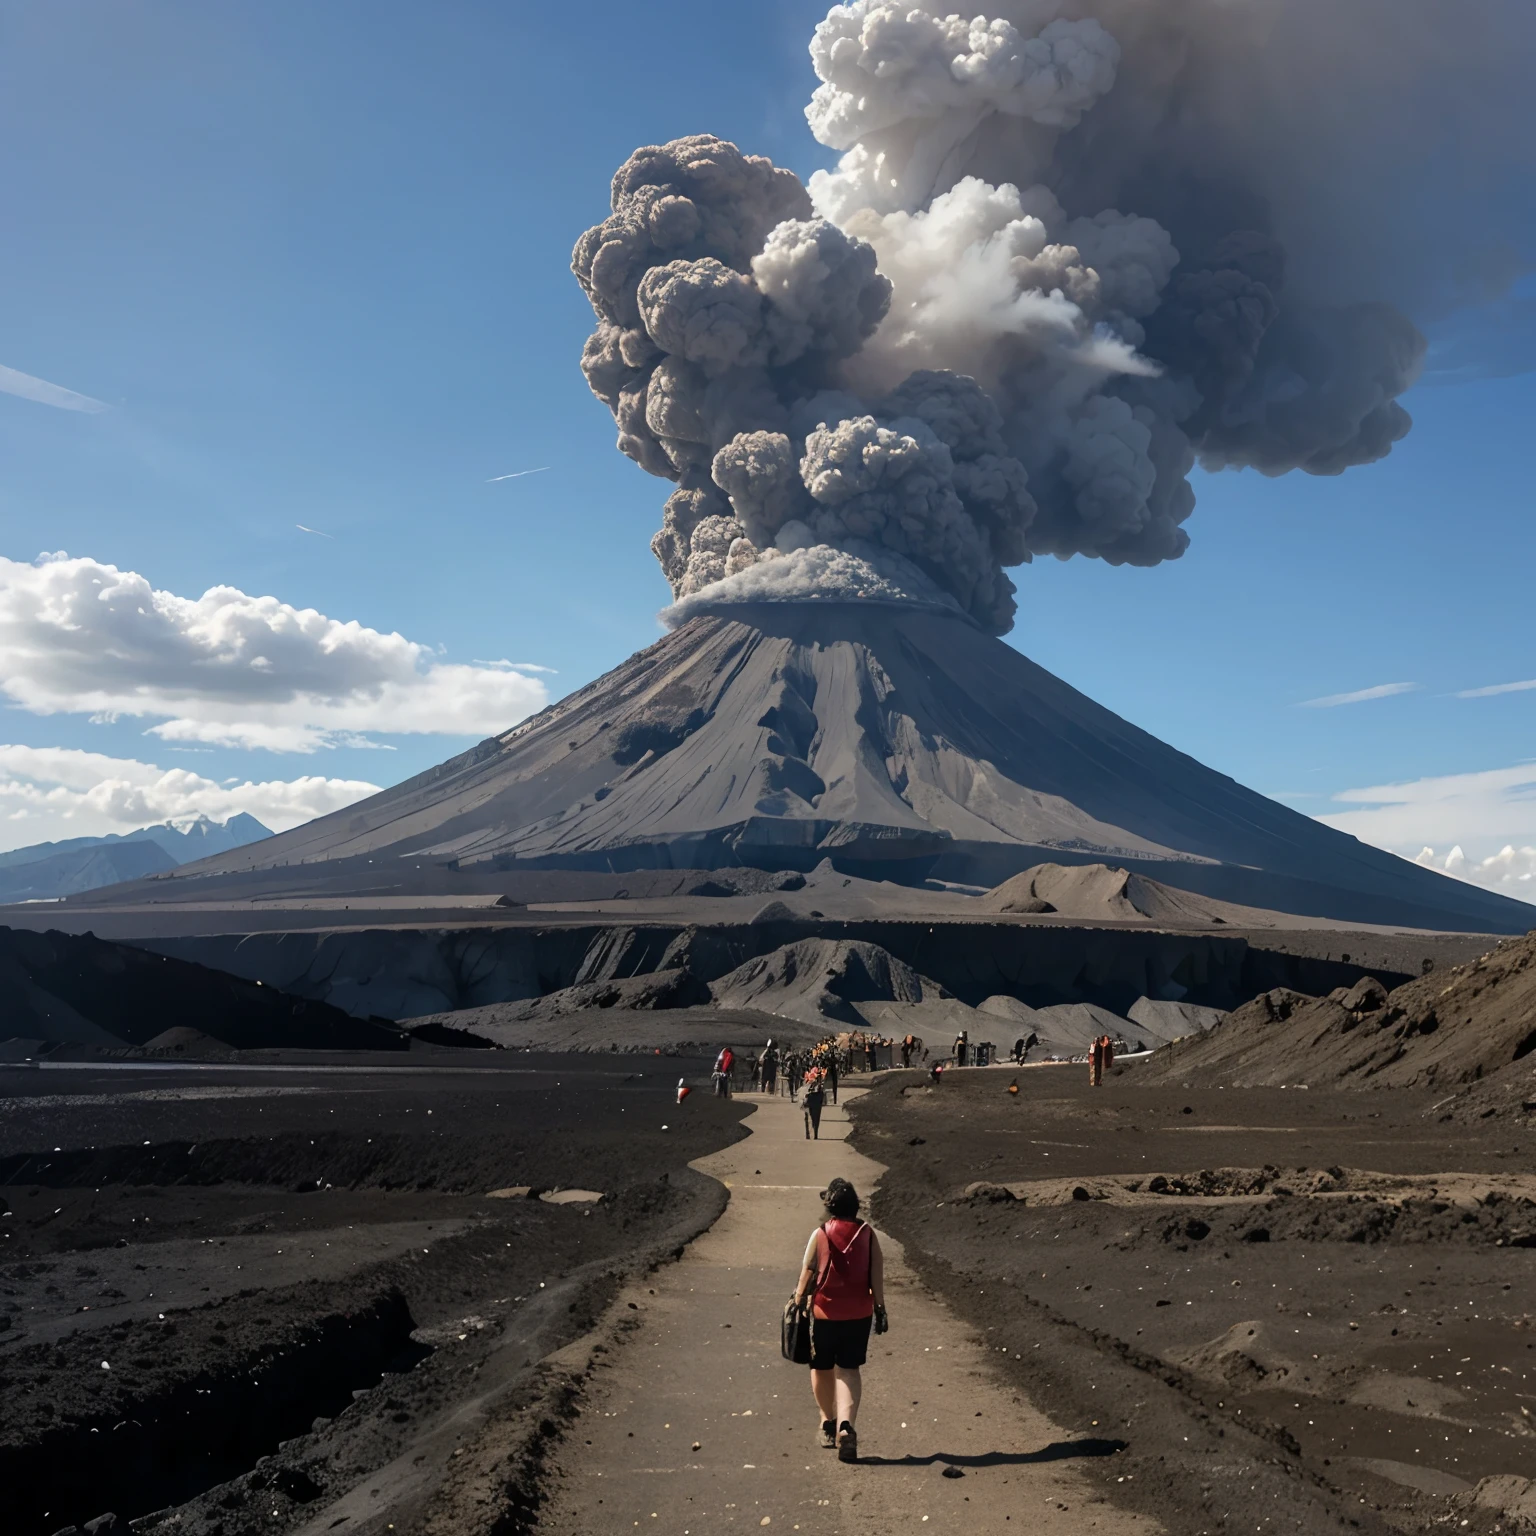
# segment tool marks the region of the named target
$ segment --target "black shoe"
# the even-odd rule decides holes
[[[837,1444],[836,1427],[834,1420],[826,1420],[821,1422],[819,1446],[824,1449],[835,1449]]]
[[[856,1432],[852,1424],[845,1420],[841,1423],[837,1436],[837,1446],[838,1458],[840,1462],[855,1463],[858,1459]]]

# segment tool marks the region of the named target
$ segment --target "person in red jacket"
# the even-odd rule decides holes
[[[810,1236],[793,1300],[801,1308],[809,1298],[812,1309],[810,1366],[812,1387],[820,1418],[820,1446],[837,1449],[839,1461],[857,1462],[856,1422],[861,1393],[861,1368],[865,1364],[871,1327],[880,1335],[888,1330],[883,1288],[883,1254],[873,1228],[858,1220],[860,1200],[851,1182],[837,1177],[821,1194],[827,1217]]]
[[[734,1053],[728,1045],[718,1055],[713,1072],[713,1082],[716,1095],[726,1098],[731,1096],[732,1081],[731,1076],[734,1063]]]

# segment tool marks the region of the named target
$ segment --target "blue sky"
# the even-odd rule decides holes
[[[261,5],[52,1],[0,4],[0,192],[10,232],[0,251],[0,363],[105,405],[76,411],[0,393],[0,552],[25,608],[101,579],[83,567],[17,571],[45,550],[119,568],[188,603],[221,586],[337,621],[293,643],[346,652],[392,703],[374,713],[348,706],[321,723],[275,705],[250,711],[261,728],[232,729],[234,705],[190,698],[170,656],[137,682],[88,652],[113,637],[86,635],[69,665],[32,655],[11,611],[12,699],[0,720],[0,847],[128,825],[192,806],[292,819],[413,773],[590,678],[657,637],[667,590],[647,547],[666,488],[614,452],[612,423],[576,368],[592,316],[567,268],[573,239],[605,213],[609,176],[635,145],[707,129],[805,173],[829,161],[801,117],[813,83],[805,46],[823,5],[593,4],[580,14],[493,3]],[[1536,689],[1463,699],[1461,692],[1536,678],[1529,443],[1536,388],[1505,325],[1499,361],[1408,396],[1417,427],[1387,462],[1334,479],[1201,476],[1187,557],[1151,571],[1049,560],[1018,571],[1021,618],[1009,642],[1108,706],[1235,778],[1406,853],[1461,844],[1473,860],[1536,841]],[[1353,802],[1335,795],[1467,775],[1482,777]],[[1304,703],[1392,684],[1412,689],[1333,708]],[[196,611],[197,624],[245,621],[233,601]],[[351,623],[420,648],[359,638]]]

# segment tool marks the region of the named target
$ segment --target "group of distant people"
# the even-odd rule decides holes
[[[730,1046],[719,1051],[712,1072],[713,1091],[719,1097],[730,1098],[738,1088],[738,1074],[749,1092],[784,1095],[804,1108],[807,1138],[818,1139],[821,1112],[828,1101],[836,1105],[840,1079],[853,1072],[879,1070],[882,1052],[889,1051],[888,1063],[899,1050],[901,1066],[907,1067],[928,1059],[928,1051],[922,1040],[910,1032],[901,1041],[862,1030],[826,1037],[807,1048],[795,1048],[770,1038],[761,1051],[740,1057]]]
[[[843,1036],[826,1038],[808,1049],[787,1049],[770,1039],[760,1054],[747,1056],[745,1067],[752,1092],[785,1093],[793,1104],[803,1090],[817,1092],[816,1118],[827,1093],[836,1104],[839,1077],[855,1070],[877,1071],[877,1051],[883,1046],[899,1050],[901,1067],[908,1068],[930,1057],[921,1039],[909,1033],[900,1042],[857,1032]],[[1116,1042],[1106,1033],[1093,1040],[1087,1056],[1091,1086],[1099,1086],[1114,1063]],[[715,1094],[729,1098],[734,1090],[735,1052],[728,1046],[719,1053],[712,1074]],[[955,1038],[950,1061],[957,1067],[983,1064],[992,1047],[974,1045],[963,1030]],[[1027,1062],[1029,1051],[1039,1045],[1038,1036],[1033,1033],[1015,1040],[1010,1057],[1018,1065]],[[935,1080],[946,1063],[935,1062],[932,1069]]]

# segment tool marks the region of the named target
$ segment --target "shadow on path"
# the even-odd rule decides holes
[[[928,1466],[942,1463],[950,1466],[978,1468],[1037,1464],[1072,1459],[1098,1458],[1112,1455],[1126,1448],[1128,1442],[1112,1439],[1092,1438],[1054,1442],[1036,1451],[1011,1453],[991,1452],[976,1454],[960,1454],[936,1453],[926,1456],[909,1456],[898,1458],[860,1455],[858,1465],[899,1467]]]

